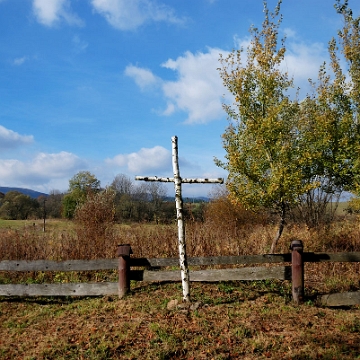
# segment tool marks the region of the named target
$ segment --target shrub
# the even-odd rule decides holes
[[[100,245],[113,237],[113,227],[115,215],[115,210],[114,201],[115,195],[114,191],[108,188],[101,192],[97,193],[91,192],[88,194],[85,202],[77,207],[75,213],[75,220],[77,224],[76,230],[79,242],[83,243],[85,247],[88,247],[93,252],[102,247]]]

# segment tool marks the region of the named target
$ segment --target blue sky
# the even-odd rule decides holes
[[[177,134],[179,141],[180,172],[183,177],[226,177],[226,173],[214,164],[213,157],[224,157],[221,136],[228,123],[221,105],[223,101],[230,101],[217,70],[219,54],[225,55],[234,48],[248,45],[250,25],[261,26],[263,15],[263,0],[0,0],[0,186],[18,186],[45,192],[53,190],[67,191],[69,179],[79,171],[86,170],[96,175],[103,186],[109,185],[117,174],[152,176],[172,176],[171,153],[171,137]],[[305,95],[308,78],[316,79],[319,65],[327,59],[327,43],[342,25],[342,19],[334,10],[332,0],[283,0],[281,11],[284,17],[281,30],[287,37],[287,51],[284,66]],[[185,196],[208,195],[209,185],[184,185]],[[360,4],[354,0],[348,2],[356,16],[360,10]],[[272,0],[267,3],[272,10],[277,3]]]

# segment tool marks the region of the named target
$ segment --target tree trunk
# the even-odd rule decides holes
[[[277,234],[272,243],[270,251],[271,254],[275,253],[275,251],[276,247],[284,229],[285,223],[286,209],[286,205],[284,201],[282,201],[281,204],[281,209],[279,226]]]

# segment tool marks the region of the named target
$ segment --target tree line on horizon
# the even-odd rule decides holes
[[[109,187],[103,188],[95,175],[87,171],[80,171],[70,179],[68,191],[64,193],[55,190],[46,196],[40,196],[35,199],[27,195],[15,190],[0,195],[0,218],[12,220],[40,219],[45,218],[62,218],[70,220],[76,220],[78,210],[86,204],[95,201],[99,204],[105,200],[106,206],[111,209],[111,213],[115,222],[148,222],[165,223],[174,222],[176,215],[175,202],[167,196],[167,189],[163,183],[134,183],[130,177],[124,174],[117,174]],[[196,218],[201,217],[201,209],[205,206],[197,201],[192,206],[191,216]]]

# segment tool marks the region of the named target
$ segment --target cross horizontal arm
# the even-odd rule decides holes
[[[202,178],[198,178],[194,179],[188,178],[183,178],[182,180],[181,178],[181,183],[217,183],[221,184],[225,181],[221,178],[214,179]],[[136,180],[151,181],[156,182],[154,181],[165,182],[174,182],[174,178],[164,177],[159,177],[155,176],[151,177],[140,176],[136,176],[135,179]]]
[[[155,176],[151,177],[143,176],[136,176],[135,179],[136,180],[150,181],[155,182],[155,181],[164,182],[174,182],[174,178],[164,177],[159,177]]]
[[[216,183],[223,184],[224,180],[221,178],[214,179],[202,178],[190,179],[192,178],[184,178],[180,180],[182,181],[180,182],[185,183]]]

